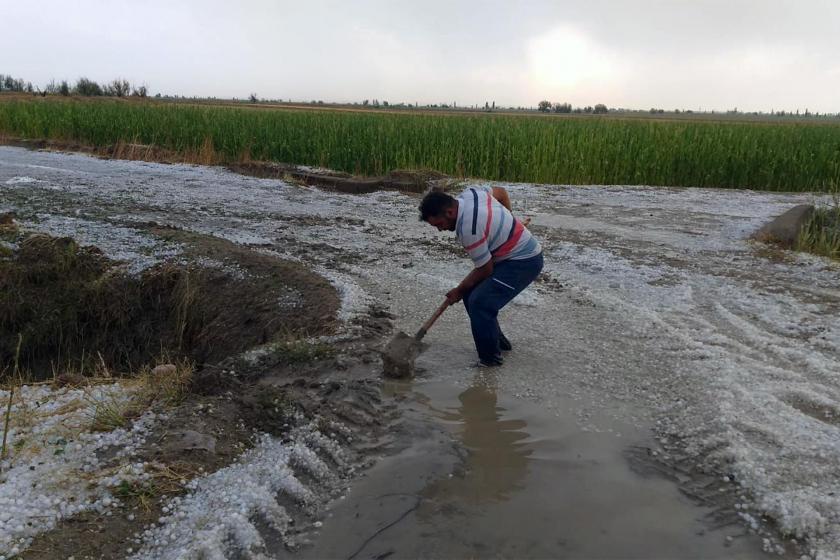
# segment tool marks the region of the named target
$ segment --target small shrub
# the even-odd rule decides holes
[[[819,255],[825,256],[840,261],[840,199],[835,199],[834,204],[829,207],[816,209],[811,219],[803,228],[797,240],[797,249]]]
[[[85,77],[80,77],[73,90],[77,95],[86,96],[100,96],[104,94],[103,88],[96,82]]]
[[[118,97],[124,97],[128,95],[131,90],[130,84],[127,80],[121,79],[114,79],[105,89],[106,96],[107,95]]]

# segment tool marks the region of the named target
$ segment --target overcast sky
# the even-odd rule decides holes
[[[541,98],[586,106],[601,102],[613,107],[759,110],[806,109],[840,113],[840,0],[715,0],[563,1],[383,0],[305,1],[234,0],[32,1],[0,0],[0,71],[43,85],[53,79],[73,80],[83,75],[100,82],[123,76],[133,83],[146,83],[151,91],[192,96],[243,97],[254,91],[262,98],[337,101],[359,101],[366,98],[401,102],[516,105],[534,106]]]

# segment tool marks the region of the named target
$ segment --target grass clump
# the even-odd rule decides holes
[[[135,482],[124,480],[120,484],[115,487],[113,491],[114,496],[122,502],[131,505],[136,504],[142,507],[146,512],[150,511],[152,506],[159,495],[159,492],[152,481]]]
[[[109,392],[102,394],[94,394],[89,392],[84,396],[89,406],[90,427],[91,431],[100,432],[108,432],[117,429],[124,429],[129,427],[132,419],[139,416],[140,411],[133,399],[126,398],[122,395]]]
[[[150,403],[157,402],[166,405],[175,405],[183,401],[189,393],[194,373],[194,365],[190,360],[183,359],[172,363],[161,363],[154,367],[145,366],[135,380],[138,385],[138,397],[143,401]]]
[[[297,339],[288,339],[271,344],[268,350],[276,362],[280,364],[291,365],[313,362],[330,358],[335,355],[335,349],[328,344]]]
[[[193,463],[177,462],[169,465],[156,462],[148,464],[148,471],[151,477],[145,480],[137,481],[122,480],[114,489],[114,496],[122,502],[124,506],[132,507],[136,505],[142,507],[147,513],[151,511],[157,501],[163,496],[181,491],[185,482],[200,475],[201,471]]]
[[[830,207],[816,208],[810,220],[803,227],[797,240],[797,249],[819,255],[828,257],[835,260],[840,260],[840,198],[835,197],[834,203]]]
[[[105,387],[85,389],[85,400],[90,410],[91,427],[92,431],[109,431],[119,428],[127,428],[132,421],[152,406],[170,407],[180,403],[188,396],[194,370],[193,362],[184,359],[171,363],[163,363],[153,367],[144,366],[139,373],[122,382],[128,390],[124,391],[111,390]],[[104,380],[108,376],[97,378]]]

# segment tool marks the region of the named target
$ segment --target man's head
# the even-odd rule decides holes
[[[420,207],[420,220],[425,221],[439,230],[455,231],[458,213],[458,203],[456,199],[446,193],[438,191],[432,191],[425,196],[421,202]]]

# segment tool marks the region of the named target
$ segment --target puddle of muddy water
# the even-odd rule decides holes
[[[712,509],[700,507],[685,498],[674,484],[664,478],[638,475],[623,457],[628,445],[646,445],[646,436],[636,428],[611,422],[613,433],[583,432],[573,416],[549,414],[536,404],[503,395],[496,387],[492,375],[477,375],[465,389],[442,380],[388,385],[388,390],[403,399],[409,444],[398,453],[384,458],[333,508],[314,547],[298,553],[303,558],[762,558],[760,539],[744,535],[742,527],[730,526],[714,529],[704,518]]]

